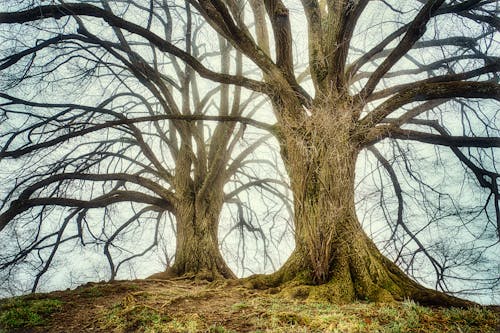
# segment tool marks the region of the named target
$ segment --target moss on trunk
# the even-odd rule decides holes
[[[350,302],[356,300],[365,300],[386,302],[408,298],[429,305],[467,306],[472,303],[423,287],[408,277],[393,263],[382,255],[363,230],[356,216],[354,198],[355,166],[359,148],[354,138],[360,136],[353,132],[351,112],[342,112],[337,103],[335,110],[324,107],[313,109],[312,115],[299,122],[289,121],[281,129],[283,155],[288,171],[294,196],[294,214],[296,248],[290,258],[279,271],[269,276],[257,276],[248,280],[256,287],[273,287],[280,286],[284,292],[295,296],[339,302]]]

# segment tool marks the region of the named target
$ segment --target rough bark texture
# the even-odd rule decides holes
[[[175,263],[163,273],[154,274],[149,278],[169,278],[183,276],[209,280],[214,280],[224,278],[232,278],[236,277],[227,265],[220,252],[218,238],[219,219],[223,204],[224,193],[223,189],[224,181],[223,173],[210,172],[209,174],[202,168],[196,168],[194,181],[191,177],[191,166],[192,160],[189,153],[185,153],[181,149],[182,154],[178,159],[176,166],[176,181],[175,185],[177,200],[174,208],[177,228]],[[182,147],[186,150],[191,149],[187,146]]]
[[[169,270],[177,276],[193,274],[201,278],[212,280],[222,278],[235,278],[235,276],[226,264],[219,250],[218,235],[218,224],[220,208],[209,205],[205,203],[188,204],[184,205],[177,215],[177,241],[175,263]]]
[[[181,204],[176,214],[177,228],[176,254],[174,264],[164,272],[158,273],[148,277],[154,279],[166,279],[176,277],[192,277],[211,281],[226,278],[231,279],[236,277],[224,260],[219,249],[218,236],[218,224],[220,208],[209,204],[205,201],[196,203],[190,202],[186,202]]]
[[[355,300],[365,300],[386,302],[408,298],[427,305],[466,306],[472,303],[422,287],[408,277],[393,263],[382,255],[363,230],[356,216],[354,198],[355,164],[360,147],[357,142],[359,135],[352,125],[350,107],[349,103],[331,99],[328,104],[324,104],[311,110],[312,115],[299,122],[288,122],[281,130],[284,157],[288,170],[294,197],[296,241],[296,248],[290,258],[280,270],[270,276],[259,276],[249,279],[255,287],[282,286],[284,292],[297,296],[336,302],[349,302]]]

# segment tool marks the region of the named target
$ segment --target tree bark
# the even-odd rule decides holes
[[[312,115],[298,121],[288,119],[283,121],[280,132],[283,156],[288,172],[294,197],[294,216],[296,248],[288,260],[279,271],[269,276],[256,276],[250,280],[255,287],[281,286],[293,295],[303,296],[335,302],[350,302],[355,300],[386,301],[402,300],[406,298],[412,299],[428,305],[466,306],[472,303],[423,287],[408,277],[394,263],[383,256],[369,237],[364,232],[356,216],[354,196],[355,170],[356,160],[360,150],[359,137],[354,126],[355,121],[351,119],[352,111],[348,102],[332,101],[310,110]]]
[[[197,277],[212,280],[224,278],[235,278],[234,274],[227,265],[224,260],[219,249],[218,234],[218,224],[221,207],[218,205],[210,205],[208,201],[202,202],[182,204],[177,214],[177,235],[176,252],[174,264],[169,270],[173,274],[177,276],[188,275],[194,275]]]
[[[211,198],[186,200],[182,201],[177,205],[175,214],[177,227],[176,250],[174,264],[164,272],[158,273],[148,277],[154,279],[166,279],[176,277],[185,277],[201,279],[212,281],[219,279],[234,279],[236,276],[227,265],[221,254],[219,247],[218,234],[219,217],[222,207],[222,196],[216,200]],[[214,189],[209,195],[212,197],[218,192]]]

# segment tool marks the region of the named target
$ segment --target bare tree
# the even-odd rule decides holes
[[[228,73],[212,67],[208,60],[194,57],[147,24],[139,25],[124,16],[88,3],[76,3],[35,7],[20,11],[0,14],[0,23],[24,25],[73,17],[98,19],[104,26],[122,29],[138,40],[145,40],[159,51],[174,56],[207,80],[243,87],[269,96],[278,125],[274,127],[291,184],[294,200],[295,250],[283,267],[271,276],[253,278],[260,285],[305,284],[310,296],[346,301],[355,299],[386,300],[409,298],[425,303],[462,305],[466,302],[420,286],[391,261],[382,255],[360,225],[355,208],[355,168],[359,155],[367,150],[377,159],[391,180],[397,199],[397,222],[415,244],[419,241],[405,217],[405,200],[398,173],[380,148],[392,143],[403,154],[402,142],[408,141],[446,147],[475,178],[474,182],[488,193],[485,208],[487,218],[476,221],[487,229],[500,226],[498,174],[495,163],[495,149],[500,146],[498,134],[499,67],[496,37],[499,25],[496,0],[439,0],[395,2],[383,1],[304,0],[299,3],[276,0],[253,1],[187,0],[189,4],[206,20],[217,34],[245,56],[243,62],[259,67],[263,80],[251,73],[238,72]],[[300,51],[300,40],[293,38],[295,25],[307,22],[308,70],[313,84],[300,84],[301,75],[296,72],[294,58]],[[296,14],[305,17],[296,24],[290,19]],[[151,8],[159,7],[160,1],[150,1]],[[458,121],[454,113],[462,116],[462,122]],[[177,3],[163,1],[172,7]]]
[[[106,256],[112,281],[124,264],[146,255],[158,246],[171,224],[176,236],[175,259],[172,252],[166,254],[167,271],[153,277],[195,275],[210,279],[236,277],[220,254],[218,231],[223,204],[231,205],[235,213],[233,226],[243,225],[266,243],[266,236],[258,223],[244,220],[256,203],[244,200],[246,193],[256,188],[277,200],[286,199],[278,188],[288,184],[270,174],[264,178],[258,178],[252,153],[268,141],[270,135],[261,134],[270,127],[252,117],[266,102],[263,98],[238,86],[211,84],[203,80],[188,66],[146,39],[138,39],[125,29],[115,26],[102,30],[98,23],[78,16],[67,19],[22,27],[21,31],[4,31],[3,42],[5,47],[1,62],[4,90],[0,94],[2,123],[0,156],[2,168],[8,172],[3,179],[4,189],[0,219],[0,229],[9,234],[13,248],[2,255],[1,269],[7,271],[35,256],[33,291],[38,287],[41,278],[55,262],[56,253],[66,244],[96,248]],[[112,4],[98,1],[103,11],[114,17],[115,10],[122,16],[143,21],[144,25],[161,32],[166,44],[179,39],[182,54],[196,61],[208,60],[226,77],[230,71],[242,74],[242,57],[224,38],[206,43],[206,25],[188,4],[177,10],[161,3],[143,7],[141,1]],[[267,208],[269,214],[281,214],[279,205]]]

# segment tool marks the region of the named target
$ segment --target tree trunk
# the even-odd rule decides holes
[[[171,269],[172,272],[179,276],[187,274],[193,274],[199,277],[209,280],[213,280],[223,278],[235,278],[234,273],[230,270],[222,256],[219,249],[218,234],[218,222],[221,209],[221,204],[210,204],[207,200],[193,204],[189,203],[182,205],[177,214],[177,239],[175,261]]]
[[[289,175],[294,198],[294,214],[296,248],[284,266],[276,273],[267,277],[256,277],[253,281],[255,286],[281,286],[293,294],[336,302],[350,302],[354,300],[391,301],[409,298],[425,304],[464,306],[471,303],[422,287],[408,277],[392,262],[383,256],[362,229],[355,212],[354,189],[356,160],[360,149],[354,138],[357,137],[352,128],[351,112],[344,112],[333,106],[329,108],[318,108],[313,110],[312,115],[299,122],[288,121],[281,129],[282,152]]]
[[[220,252],[218,238],[218,225],[219,217],[222,206],[222,199],[216,201],[210,200],[186,200],[180,203],[176,209],[177,234],[176,241],[176,250],[174,264],[164,272],[155,274],[149,277],[162,279],[183,276],[188,277],[192,277],[211,281],[226,278],[230,279],[237,278],[227,265]]]

